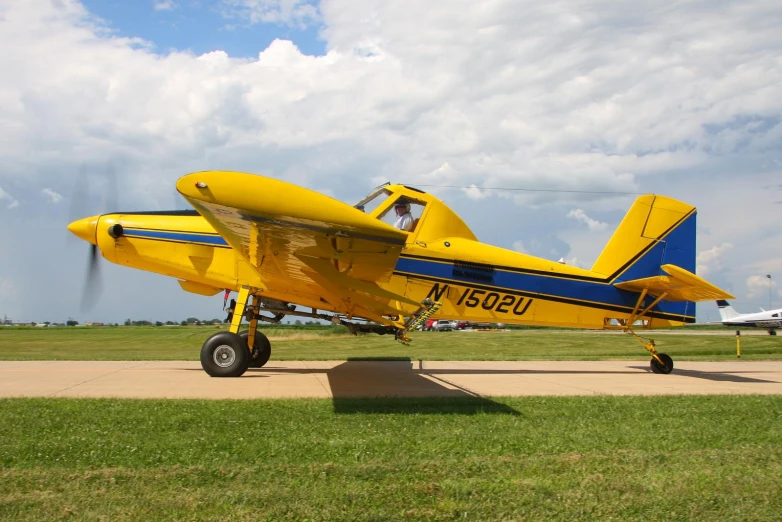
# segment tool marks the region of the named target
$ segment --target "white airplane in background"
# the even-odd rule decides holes
[[[721,324],[729,326],[767,328],[769,335],[776,335],[776,328],[782,328],[782,309],[778,309],[746,314],[742,314],[738,312],[725,300],[718,300],[716,301],[721,319]]]

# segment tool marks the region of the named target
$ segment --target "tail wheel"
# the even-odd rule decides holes
[[[228,332],[218,332],[207,339],[202,347],[200,356],[202,367],[207,374],[213,377],[238,377],[244,374],[248,367],[250,360],[250,354],[246,342],[239,335]]]
[[[656,358],[652,357],[650,361],[650,366],[653,373],[662,374],[670,374],[674,367],[672,358],[668,354],[660,353],[656,355],[659,357],[663,364],[661,365]]]
[[[269,361],[271,354],[271,344],[268,338],[261,332],[256,330],[254,345],[251,352],[249,364],[249,368],[261,368]],[[238,334],[242,341],[243,345],[247,347],[247,342],[249,335],[249,331],[244,331]]]

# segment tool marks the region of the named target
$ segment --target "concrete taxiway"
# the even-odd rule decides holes
[[[513,362],[449,361],[272,361],[264,368],[248,370],[242,378],[210,378],[195,361],[133,361],[125,362],[81,361],[0,361],[0,397],[89,397],[156,398],[245,399],[294,397],[300,398],[474,396],[662,395],[685,394],[782,394],[782,361],[677,362],[673,374],[661,375],[650,373],[647,361],[517,361]]]

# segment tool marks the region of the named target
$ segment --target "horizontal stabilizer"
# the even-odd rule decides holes
[[[660,267],[667,275],[661,275],[617,283],[615,287],[624,290],[639,292],[646,290],[650,294],[656,297],[666,293],[665,300],[670,301],[690,301],[695,302],[722,299],[734,299],[732,295],[713,285],[695,274],[675,265],[665,264]]]

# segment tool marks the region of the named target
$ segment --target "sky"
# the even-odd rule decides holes
[[[66,231],[68,221],[102,212],[188,208],[174,188],[175,180],[189,172],[214,169],[253,172],[298,184],[352,204],[384,181],[421,186],[452,206],[483,242],[589,268],[638,193],[657,193],[683,200],[698,208],[698,274],[736,295],[734,306],[743,313],[782,304],[782,10],[776,0],[707,1],[503,0],[433,2],[364,0],[86,0],[3,0],[0,4],[0,274],[0,314],[19,321],[77,321],[172,320],[222,317],[222,298],[186,294],[173,279],[102,262],[102,296],[90,311],[79,309],[90,248]],[[707,302],[698,306],[699,321],[718,320],[716,305]],[[542,192],[486,189],[547,189]]]

